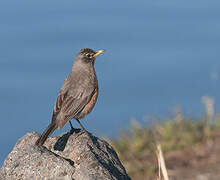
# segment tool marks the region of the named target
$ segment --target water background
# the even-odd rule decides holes
[[[84,47],[106,50],[104,54],[97,58],[96,67],[100,89],[99,99],[92,113],[86,117],[83,123],[88,130],[96,135],[101,136],[116,137],[120,129],[126,129],[131,119],[134,118],[141,122],[146,123],[153,117],[162,119],[169,116],[172,109],[180,105],[186,115],[198,117],[203,116],[204,108],[200,98],[205,95],[215,98],[215,111],[220,113],[220,87],[219,83],[220,61],[220,1],[216,0],[161,0],[113,1],[90,0],[74,1],[40,0],[36,1],[24,0],[1,0],[0,5],[0,127],[0,165],[12,149],[17,140],[25,134],[33,131],[42,132],[50,122],[53,106],[60,88],[65,78],[71,70],[74,56]],[[55,131],[54,136],[69,129],[69,124],[60,131]]]

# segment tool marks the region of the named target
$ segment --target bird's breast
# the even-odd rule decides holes
[[[91,112],[94,107],[98,97],[98,88],[96,88],[96,89],[90,100],[87,104],[79,114],[77,114],[77,118],[81,119],[82,118]]]

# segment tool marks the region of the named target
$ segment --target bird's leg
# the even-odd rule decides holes
[[[83,133],[87,133],[85,134],[90,137],[91,134],[86,130],[79,120],[80,119],[76,119],[76,120],[80,125],[82,129],[82,130],[80,133],[79,132],[77,137],[83,134]]]
[[[76,119],[77,121],[80,125],[83,130],[86,131],[84,127],[79,120],[80,119]]]
[[[70,120],[69,123],[71,128],[70,133],[71,134],[80,132],[80,129],[76,128],[74,128]]]
[[[90,134],[88,132],[84,127],[79,120],[80,119],[76,119],[77,121],[80,125],[84,132],[87,132],[85,133]]]
[[[73,126],[70,120],[69,123],[72,130],[76,129],[74,128],[73,127]]]
[[[74,128],[70,120],[69,122],[71,129],[70,131],[71,133],[76,132],[74,131],[78,129]]]

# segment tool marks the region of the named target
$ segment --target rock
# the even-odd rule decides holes
[[[115,151],[107,142],[96,137],[82,132],[76,133],[66,133],[56,137],[52,137],[48,138],[43,147],[38,147],[34,145],[35,142],[40,135],[36,133],[28,133],[20,139],[18,141],[10,154],[9,154],[0,170],[0,179],[11,180],[28,180],[32,179],[51,180],[123,180],[130,180],[129,176],[128,176]]]

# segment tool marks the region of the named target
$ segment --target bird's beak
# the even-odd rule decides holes
[[[93,56],[94,57],[96,57],[104,52],[104,50],[100,50],[96,52]]]

